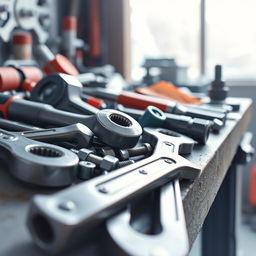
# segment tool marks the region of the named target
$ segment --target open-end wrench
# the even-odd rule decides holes
[[[162,185],[178,177],[190,179],[195,179],[199,172],[201,170],[183,157],[177,154],[177,152],[190,152],[194,142],[189,141],[185,141],[179,137],[173,136],[165,130],[157,130],[149,128],[144,128],[143,140],[150,143],[155,149],[153,155],[140,161],[112,172],[107,175],[99,177],[72,187],[50,196],[44,195],[35,196],[32,200],[27,218],[28,227],[33,238],[36,244],[43,249],[49,252],[54,253],[59,251],[79,240],[83,237],[90,236],[90,231],[107,218],[111,216],[121,209],[135,197]]]
[[[74,180],[78,163],[78,157],[70,151],[64,148],[58,146],[32,140],[16,133],[0,129],[0,157],[9,164],[11,164],[9,170],[11,174],[20,180],[36,185],[53,187],[70,185]]]
[[[0,113],[5,118],[30,124],[42,127],[55,127],[69,125],[76,123],[81,123],[85,125],[101,140],[108,145],[118,148],[130,148],[135,146],[142,132],[142,128],[135,119],[119,111],[107,109],[98,111],[96,115],[91,115],[89,116],[72,113],[56,109],[50,105],[42,103],[29,101],[17,98],[4,94],[0,94]]]
[[[168,184],[142,197],[130,206],[130,209],[123,212],[113,217],[107,221],[106,226],[108,232],[114,244],[110,249],[117,255],[143,256],[160,255],[167,255],[184,256],[188,254],[189,248],[188,238],[182,202],[181,193],[178,178]]]
[[[116,102],[116,103],[121,104],[127,107],[144,110],[150,105],[157,107],[164,112],[183,115],[210,120],[219,119],[224,123],[226,119],[226,114],[209,111],[202,109],[194,109],[189,106],[183,105],[167,99],[154,97],[152,96],[144,95],[133,92],[125,91],[120,92],[122,93],[117,93],[107,89],[99,88],[89,88],[83,87],[83,93],[94,96],[100,98]]]
[[[80,98],[81,90],[83,86],[76,77],[65,74],[52,74],[45,77],[39,81],[33,89],[31,95],[31,100],[34,101],[49,104],[58,109],[72,112],[80,114],[84,114],[89,115],[98,113],[98,109],[85,102]]]

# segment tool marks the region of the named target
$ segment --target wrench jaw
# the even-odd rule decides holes
[[[140,223],[137,223],[136,228],[132,225],[132,216],[131,211],[127,210],[108,220],[106,224],[106,228],[110,238],[118,255],[121,253],[125,255],[147,256],[156,255],[172,255],[183,256],[187,255],[189,249],[188,234],[187,236],[186,226],[182,203],[181,195],[179,185],[179,181],[175,180],[174,182],[171,182],[160,189],[160,193],[156,193],[159,191],[154,191],[154,196],[158,198],[158,199],[153,206],[151,201],[151,207],[143,210],[149,212],[157,209],[158,212],[152,213],[150,224],[145,218],[145,214],[151,214],[149,213],[144,213],[144,218],[140,212],[141,219],[139,219]],[[155,233],[145,233],[145,223],[153,226],[156,231]],[[145,201],[145,197],[139,201],[141,206]],[[137,210],[141,211],[141,207],[139,205]],[[156,205],[160,200],[160,206]],[[149,230],[153,230],[149,226]],[[157,225],[159,228],[155,229]],[[141,229],[139,230],[139,225]]]

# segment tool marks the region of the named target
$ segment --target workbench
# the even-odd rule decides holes
[[[181,182],[183,202],[188,232],[190,245],[191,246],[202,228],[204,223],[203,241],[208,245],[213,233],[222,232],[219,237],[225,242],[230,240],[230,235],[225,233],[230,233],[229,228],[233,229],[232,222],[230,215],[234,209],[233,200],[235,204],[235,194],[234,190],[235,182],[235,173],[232,162],[235,156],[242,137],[246,130],[250,120],[252,100],[248,99],[237,99],[241,104],[241,109],[239,113],[231,114],[226,122],[226,126],[221,130],[219,134],[211,134],[206,146],[196,146],[192,154],[186,157],[202,169],[198,178],[193,182]],[[35,194],[39,193],[46,194],[55,193],[57,189],[47,189],[31,186],[16,180],[9,174],[7,165],[1,165],[0,178],[0,234],[1,239],[0,246],[0,255],[8,256],[21,255],[31,255],[35,256],[46,255],[33,244],[25,225],[27,211],[30,198]],[[102,254],[102,245],[104,238],[104,232],[100,232],[95,234],[95,239],[89,242],[74,251],[65,253],[60,255],[98,255]],[[217,213],[221,204],[221,218],[226,221],[225,225],[216,222],[216,211]],[[235,244],[230,243],[225,250],[229,250],[227,254],[214,254],[217,255],[229,255],[234,250]],[[218,234],[216,236],[212,248],[218,246]],[[206,254],[207,248],[203,255],[209,256],[211,254]],[[215,199],[218,192],[217,200]],[[229,196],[233,197],[232,201]],[[212,210],[214,214],[210,214]]]

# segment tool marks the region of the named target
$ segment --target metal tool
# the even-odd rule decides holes
[[[36,53],[40,61],[42,68],[46,74],[59,73],[63,73],[71,75],[78,75],[79,73],[75,66],[64,56],[60,54],[54,54],[45,44],[41,43],[36,46]]]
[[[182,152],[190,152],[194,144],[191,139],[185,140],[180,137],[171,136],[172,133],[163,129],[154,130],[156,129],[144,128],[143,140],[151,144],[155,149],[153,155],[140,161],[112,172],[107,175],[101,176],[70,188],[50,196],[44,195],[35,196],[32,200],[27,218],[27,222],[29,230],[36,244],[44,250],[53,253],[60,251],[78,241],[89,236],[92,229],[104,220],[120,210],[135,197],[162,185],[177,177],[193,179],[198,175],[200,169],[177,153]]]
[[[151,127],[161,127],[185,134],[185,135],[190,137],[202,144],[206,144],[211,129],[214,125],[215,130],[219,131],[223,124],[222,123],[218,124],[219,120],[215,120],[213,125],[211,121],[197,118],[193,118],[188,116],[171,114],[167,113],[164,113],[166,119],[162,122],[156,121],[154,126],[151,121]],[[138,120],[144,115],[145,111],[130,108],[126,108],[120,105],[118,105],[117,109],[131,116],[135,119]],[[161,114],[161,110],[151,106],[149,110],[151,114],[150,113],[150,117],[155,116],[157,120]]]
[[[122,255],[142,256],[157,255],[167,255],[184,256],[188,254],[189,250],[189,244],[182,202],[181,193],[178,178],[163,187],[143,196],[129,207],[130,209],[121,213],[107,221],[106,226],[108,232],[111,238],[114,242],[117,248],[112,248],[117,256],[118,252]]]
[[[72,148],[79,149],[84,147],[88,147],[92,146],[93,138],[94,138],[94,134],[89,128],[84,125],[80,123],[76,123],[78,124],[75,124],[63,127],[55,128],[24,131],[20,133],[19,134],[26,137],[27,138],[43,142],[60,145],[60,146],[68,148]]]
[[[46,42],[48,36],[49,22],[50,18],[49,15],[50,1],[44,0],[46,1],[28,0],[1,0],[0,9],[1,16],[0,23],[0,36],[4,42],[9,42],[13,30],[17,27],[26,30],[32,30],[36,35],[39,42]]]
[[[98,111],[98,109],[83,101],[80,97],[82,85],[76,77],[65,74],[51,74],[40,80],[32,91],[31,96],[32,101],[40,102],[52,105],[53,106],[58,109],[72,112],[80,114],[96,114]]]
[[[130,148],[136,145],[142,132],[142,129],[138,122],[131,117],[118,111],[107,109],[98,111],[96,115],[86,116],[55,109],[50,105],[37,102],[28,101],[3,94],[0,94],[0,113],[5,118],[30,124],[42,127],[47,127],[51,126],[55,127],[68,125],[76,123],[81,123],[87,126],[100,140],[109,145],[118,148]]]
[[[226,115],[222,113],[213,113],[212,111],[208,111],[204,109],[198,109],[194,110],[194,109],[185,105],[177,103],[174,101],[168,100],[163,98],[159,98],[140,94],[133,92],[127,91],[123,91],[120,93],[116,93],[107,89],[101,88],[91,88],[83,87],[83,93],[90,95],[107,100],[113,101],[117,103],[121,104],[127,107],[144,110],[150,105],[157,107],[163,111],[168,113],[184,115],[209,120],[220,119],[224,124],[226,119]]]
[[[19,122],[12,121],[0,118],[0,128],[5,130],[12,131],[23,131],[36,130],[40,130],[40,128],[38,127],[29,125]]]
[[[53,187],[70,185],[73,182],[76,175],[78,161],[78,157],[70,151],[61,147],[29,139],[19,134],[0,129],[0,156],[10,167],[9,169],[10,173],[18,179],[36,185]]]

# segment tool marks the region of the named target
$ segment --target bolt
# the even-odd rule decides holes
[[[131,157],[136,156],[149,154],[152,150],[152,148],[150,144],[149,143],[145,143],[140,146],[129,149],[121,149],[117,152],[121,159],[122,160],[126,160],[130,158]]]
[[[119,163],[119,159],[115,157],[108,155],[101,157],[93,153],[93,151],[85,148],[81,149],[77,152],[79,159],[83,161],[86,161],[94,163],[98,167],[101,169],[107,170],[110,171],[115,169],[118,168]]]
[[[127,166],[136,162],[133,160],[127,160],[125,161],[120,161],[118,166],[119,168]]]
[[[70,211],[74,210],[76,206],[74,202],[72,201],[67,201],[63,202],[58,205],[59,209],[66,211]]]

